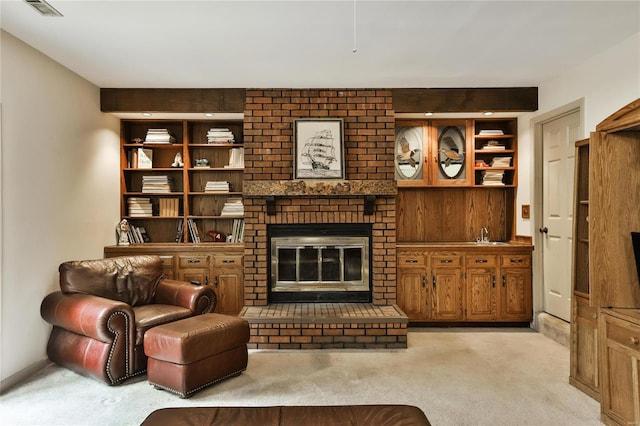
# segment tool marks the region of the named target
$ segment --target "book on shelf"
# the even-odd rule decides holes
[[[173,178],[165,175],[153,175],[149,176],[142,176],[142,193],[169,193],[173,192],[174,187],[173,182]]]
[[[229,164],[224,167],[226,168],[244,168],[244,148],[242,147],[231,148],[229,155]]]
[[[194,243],[200,243],[201,241],[196,223],[195,222],[192,218],[188,218],[187,221],[190,237],[191,241]]]
[[[179,214],[179,198],[161,198],[158,200],[159,204],[159,216],[167,217],[178,216]]]
[[[504,133],[502,130],[498,129],[482,129],[484,130],[480,130],[479,135],[482,136],[491,136],[504,135]]]
[[[204,192],[211,193],[226,193],[230,192],[231,187],[229,181],[207,181],[205,185]]]
[[[244,219],[234,219],[232,229],[232,233],[228,241],[234,243],[243,242],[244,230]]]
[[[506,157],[495,157],[492,159],[491,166],[494,167],[508,167],[511,165],[511,161],[512,157],[508,156]]]
[[[176,230],[176,235],[175,242],[177,243],[182,242],[183,234],[183,228],[184,224],[182,219],[180,219],[177,221]]]
[[[228,197],[224,204],[220,216],[244,216],[244,207],[242,197]]]
[[[135,217],[152,216],[153,214],[152,204],[150,199],[145,197],[131,197],[127,199],[128,211],[129,216]]]
[[[151,169],[153,166],[153,150],[148,148],[138,148],[136,152],[137,152],[137,156],[136,165],[137,168],[146,169]]]
[[[147,243],[151,241],[151,240],[145,228],[141,226],[137,226],[130,224],[128,234],[127,232],[128,238],[130,243],[138,244]]]
[[[235,141],[233,133],[230,129],[226,128],[211,128],[207,133],[207,143],[211,144],[220,143],[235,143]]]
[[[491,140],[482,146],[483,151],[484,150],[504,150],[506,149],[505,145],[499,142],[494,140]]]
[[[503,181],[504,173],[499,171],[482,171],[482,180],[481,184],[486,186],[495,185],[497,186],[504,185]]]
[[[176,140],[174,135],[173,135],[166,129],[148,129],[143,143],[165,144],[171,143],[175,143]]]

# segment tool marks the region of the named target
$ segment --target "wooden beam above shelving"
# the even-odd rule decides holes
[[[224,89],[152,89],[130,88],[102,88],[100,96],[101,111],[111,113],[142,112],[187,113],[244,113],[245,97],[245,89],[240,88]]]
[[[536,111],[538,107],[538,87],[510,87],[508,88],[400,88],[392,89],[393,107],[395,113],[420,113],[427,112],[450,113],[466,113],[490,111],[495,112],[515,112]]]
[[[393,97],[393,108],[396,113],[416,113],[429,112],[452,113],[466,113],[490,111],[497,112],[511,112],[534,111],[538,110],[538,87],[512,87],[508,88],[400,88],[392,89]],[[170,113],[240,113],[244,112],[246,90],[242,88],[199,89],[195,88],[175,89],[115,88],[102,88],[101,93],[101,111],[111,113],[161,112]]]

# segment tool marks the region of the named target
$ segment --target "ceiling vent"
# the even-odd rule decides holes
[[[44,0],[25,0],[26,4],[27,3],[39,12],[42,16],[57,16],[62,17],[63,15],[57,10]]]

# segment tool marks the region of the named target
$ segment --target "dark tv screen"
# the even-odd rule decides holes
[[[637,271],[639,282],[640,280],[640,232],[631,232],[631,234],[633,249],[635,257],[635,260]]]

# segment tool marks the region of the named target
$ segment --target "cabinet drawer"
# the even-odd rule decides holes
[[[526,255],[515,254],[511,255],[501,255],[501,266],[510,266],[525,267],[529,267],[531,263],[531,255]]]
[[[431,257],[431,265],[434,267],[446,267],[450,266],[453,267],[457,267],[462,265],[462,255],[455,253],[444,254],[440,253],[434,253]]]
[[[624,326],[611,322],[608,318],[606,321],[606,337],[607,341],[612,341],[620,344],[630,349],[640,353],[640,327],[630,325]]]
[[[218,267],[233,266],[242,266],[243,262],[243,256],[233,256],[216,255],[214,258],[214,266]]]
[[[196,255],[183,255],[179,257],[179,266],[182,267],[207,266],[207,255],[200,256]]]
[[[163,266],[163,268],[172,268],[174,265],[174,256],[172,255],[159,255],[160,258]]]
[[[426,266],[426,256],[419,256],[405,254],[397,256],[397,266],[399,267]]]
[[[466,265],[469,267],[495,267],[497,263],[497,256],[493,255],[472,255],[466,255]]]

